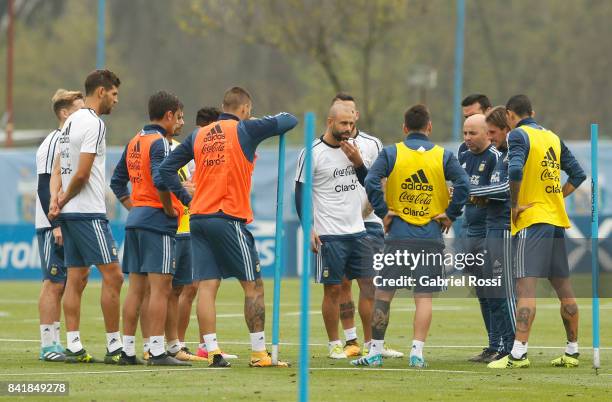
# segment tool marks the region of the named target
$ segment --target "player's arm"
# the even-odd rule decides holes
[[[512,220],[515,222],[519,214],[527,207],[518,205],[518,201],[523,174],[523,170],[529,151],[529,140],[522,130],[515,129],[510,132],[508,136],[508,172]]]
[[[191,202],[191,197],[182,185],[178,174],[178,170],[194,158],[193,149],[193,144],[198,131],[196,130],[189,136],[164,159],[155,171],[153,177],[154,183],[158,189],[161,188],[165,191],[170,191],[174,193],[184,206],[188,206]]]
[[[452,182],[453,192],[451,199],[442,219],[447,218],[452,222],[460,215],[463,207],[468,202],[470,187],[470,181],[465,169],[462,168],[458,160],[452,152],[445,150],[443,158],[444,164],[444,172],[445,180]]]
[[[280,135],[290,130],[296,126],[298,122],[296,117],[288,113],[283,112],[273,116],[267,116],[259,119],[243,120],[238,125],[238,136],[240,145],[247,160],[253,161],[257,146],[264,140],[271,137]]]
[[[71,179],[65,191],[58,196],[58,207],[61,209],[73,198],[80,193],[80,192],[87,183],[90,177],[91,171],[96,155],[96,153],[91,153],[81,152],[79,158],[77,170]]]
[[[561,149],[560,166],[563,171],[567,173],[568,178],[562,189],[564,198],[568,196],[572,193],[586,180],[586,175],[584,171],[577,160],[567,146],[561,140]]]
[[[110,182],[110,187],[117,198],[127,210],[131,210],[132,204],[128,187],[129,180],[129,174],[126,161],[127,145],[119,161],[116,166]]]
[[[494,184],[471,186],[470,189],[470,196],[497,200],[502,201],[508,200],[510,196],[510,184],[509,184],[507,168],[503,166],[505,163],[502,158],[498,158],[496,168],[493,172],[499,172],[500,176],[500,180],[499,183]]]
[[[150,151],[149,151],[151,175],[154,185],[158,191],[158,192],[163,208],[165,214],[171,217],[177,217],[179,211],[175,211],[172,204],[172,200],[170,192],[162,180],[159,173],[159,168],[170,151],[170,146],[165,138],[160,138],[151,144]],[[183,187],[181,186],[182,190],[185,191]]]
[[[53,221],[56,219],[60,212],[60,209],[58,205],[58,197],[61,191],[61,175],[60,158],[59,153],[56,153],[54,157],[50,179],[49,188],[50,193],[49,210],[46,214],[53,226]]]
[[[370,203],[374,209],[375,214],[383,220],[389,212],[388,206],[385,199],[382,181],[383,179],[388,177],[395,163],[396,155],[390,155],[388,149],[384,148],[380,153],[370,169],[369,169],[364,181],[366,192]]]

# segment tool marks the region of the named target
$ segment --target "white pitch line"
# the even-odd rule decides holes
[[[338,370],[345,371],[380,371],[419,372],[427,372],[450,373],[478,374],[493,374],[493,371],[478,371],[456,370],[434,369],[403,368],[389,368],[347,367],[320,367],[318,368],[309,368],[309,370],[326,371]]]
[[[75,371],[53,372],[20,373],[5,373],[0,374],[0,377],[4,376],[17,377],[29,376],[46,375],[78,375],[101,374],[119,374],[141,372],[149,372],[172,371],[188,371],[211,370],[227,370],[226,368],[214,367],[195,367],[190,368],[173,368],[146,369],[124,370],[94,371]]]

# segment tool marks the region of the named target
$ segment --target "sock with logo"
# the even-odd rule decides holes
[[[44,325],[40,325],[41,345],[42,348],[49,347],[53,345],[54,341],[54,330],[53,325],[48,325],[42,324]]]
[[[417,340],[413,340],[411,349],[410,356],[416,356],[422,359],[423,357],[423,350],[424,344],[425,342]]]
[[[212,334],[207,334],[203,335],[203,339],[206,346],[206,350],[209,352],[213,352],[217,350],[219,348],[217,342],[217,338],[216,333],[210,333]]]
[[[145,352],[145,353],[150,351],[150,338],[146,337],[148,338],[143,338],[143,352]]]
[[[382,354],[384,349],[384,340],[378,340],[372,339],[370,342],[370,347],[369,351],[368,356],[372,356]]]
[[[266,350],[265,339],[265,331],[260,331],[262,332],[250,333],[250,337],[252,350],[254,352],[261,352]]]
[[[135,336],[131,336],[125,335],[123,337],[123,350],[127,356],[135,356]]]
[[[565,353],[569,355],[572,355],[578,353],[578,342],[570,342],[568,341],[566,345]]]
[[[59,321],[55,321],[53,324],[54,330],[54,343],[61,345],[61,334],[60,336],[61,325]]]
[[[203,350],[207,350],[206,345],[206,343],[200,343],[199,342],[198,347]]]
[[[527,353],[528,346],[528,342],[523,343],[523,342],[516,340],[515,339],[511,353],[511,356],[515,359],[521,359],[523,355]]]
[[[78,331],[68,331],[67,334],[67,349],[72,352],[74,353],[78,352],[83,349],[83,346],[80,339],[80,332]]]
[[[119,332],[114,332],[110,333],[106,333],[107,345],[107,349],[109,353],[115,352],[117,350],[122,348],[121,336]]]
[[[350,341],[357,341],[357,331],[356,327],[351,327],[353,328],[345,329],[344,331],[345,339],[347,342]]]
[[[363,344],[364,349],[369,351],[369,350],[371,347],[371,342],[373,341],[367,341],[369,342],[364,342],[364,346]]]
[[[164,346],[164,337],[165,336],[162,335],[158,336],[151,336],[150,339],[150,352],[152,356],[157,357],[165,353]]]
[[[180,343],[178,340],[178,339],[167,342],[169,343],[168,344],[168,352],[173,355],[179,352],[181,348]]]

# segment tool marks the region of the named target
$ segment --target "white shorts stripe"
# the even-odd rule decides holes
[[[103,263],[110,263],[110,256],[106,247],[106,242],[104,237],[104,233],[99,225],[99,220],[93,220],[92,223],[93,228],[96,235],[100,251],[102,257]]]
[[[250,259],[248,256],[248,250],[246,246],[243,242],[242,235],[238,222],[233,222],[241,252],[245,268],[245,275],[247,280],[254,280],[251,274],[249,267],[250,263]]]
[[[44,243],[44,263],[45,267],[44,268],[48,269],[50,264],[50,248],[51,230],[48,230],[45,236]]]

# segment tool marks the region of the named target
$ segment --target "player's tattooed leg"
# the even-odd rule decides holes
[[[354,318],[355,312],[355,305],[353,301],[349,301],[351,302],[344,303],[340,303],[340,319],[344,320]]]
[[[376,299],[375,301],[372,324],[372,338],[375,339],[380,340],[384,339],[385,333],[389,322],[390,310],[390,302]]]

